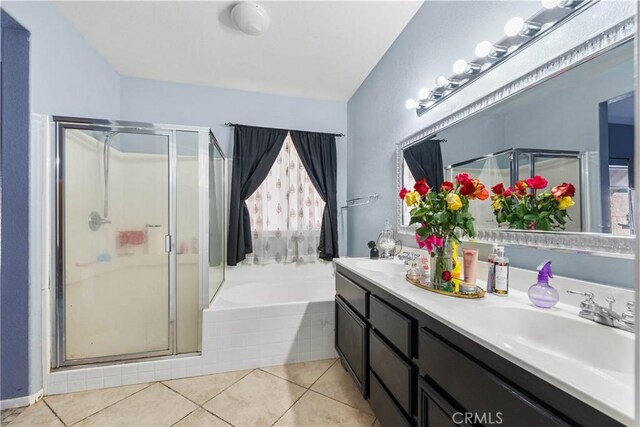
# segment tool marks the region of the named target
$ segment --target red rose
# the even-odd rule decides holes
[[[530,188],[535,189],[541,189],[545,188],[548,184],[547,180],[541,176],[533,176],[535,177],[526,180],[526,183]]]
[[[506,198],[507,197],[511,196],[513,192],[513,189],[510,187],[505,190],[504,191],[502,195]]]
[[[456,176],[455,178],[458,183],[462,185],[468,181],[469,181],[469,175],[466,173],[461,173],[457,175]]]
[[[500,183],[492,187],[491,188],[492,192],[497,195],[499,195],[503,194],[505,190],[504,187],[503,183]]]
[[[441,276],[444,281],[447,282],[451,280],[452,276],[451,272],[449,271],[443,271]]]
[[[453,182],[445,181],[441,184],[441,191],[446,191],[444,192],[452,191],[454,186]]]
[[[414,188],[421,196],[426,194],[428,193],[430,189],[427,183],[426,184],[426,179],[423,178],[415,183]]]
[[[399,196],[401,199],[405,199],[403,198],[405,197],[408,192],[409,194],[409,190],[405,189],[407,188],[402,188],[400,192],[399,191]]]
[[[469,179],[463,183],[461,183],[460,189],[460,193],[461,195],[466,196],[472,195],[475,191],[475,186],[473,182]]]
[[[563,197],[573,197],[575,194],[575,187],[571,184],[567,183],[563,183],[563,184],[556,186],[552,188],[552,194],[554,198],[559,199]]]
[[[522,180],[518,180],[515,184],[514,186],[517,191],[522,195],[526,193],[528,186],[526,182]]]

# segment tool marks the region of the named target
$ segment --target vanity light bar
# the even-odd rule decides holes
[[[447,98],[497,64],[514,54],[520,51],[538,37],[548,32],[600,0],[542,0],[543,9],[527,20],[520,17],[511,18],[504,26],[505,37],[496,43],[484,40],[475,47],[475,58],[469,62],[464,59],[457,60],[452,67],[454,75],[450,77],[440,76],[436,79],[434,88],[420,88],[418,100],[408,99],[405,104],[406,109],[415,109],[418,116],[421,116]]]

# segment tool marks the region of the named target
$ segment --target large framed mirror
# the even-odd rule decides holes
[[[494,92],[397,144],[397,189],[412,187],[416,179],[426,178],[430,186],[438,188],[443,180],[452,181],[457,174],[466,173],[479,179],[488,188],[501,183],[507,188],[514,188],[517,182],[542,175],[548,182],[544,192],[564,183],[573,184],[575,191],[565,224],[539,222],[541,226],[507,221],[494,213],[491,199],[471,204],[478,241],[518,244],[628,258],[632,258],[637,227],[633,222],[634,212],[637,208],[637,192],[633,185],[634,169],[634,38],[635,22],[629,18]],[[408,209],[398,198],[397,216],[399,232],[413,233]]]

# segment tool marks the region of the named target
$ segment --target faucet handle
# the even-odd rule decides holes
[[[612,311],[613,311],[613,303],[616,301],[614,297],[613,296],[609,296],[604,299],[609,303],[609,310]]]
[[[628,303],[627,301],[627,311],[623,312],[621,316],[622,321],[628,325],[635,325],[635,304],[633,301],[629,301]]]
[[[587,301],[593,302],[594,294],[591,292],[586,292],[569,289],[569,290],[566,291],[567,293],[572,294],[581,295],[586,297]]]
[[[581,311],[581,315],[587,315],[592,316],[596,311],[597,306],[593,298],[594,298],[594,294],[588,291],[584,292],[575,290],[567,290],[567,293],[572,294],[581,295],[587,298],[582,302],[580,304]]]

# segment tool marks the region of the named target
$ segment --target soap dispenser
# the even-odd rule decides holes
[[[549,285],[549,278],[554,278],[551,269],[551,261],[546,259],[538,268],[538,281],[530,287],[528,291],[529,298],[534,305],[541,308],[551,308],[555,306],[559,300],[559,295],[556,289]]]

